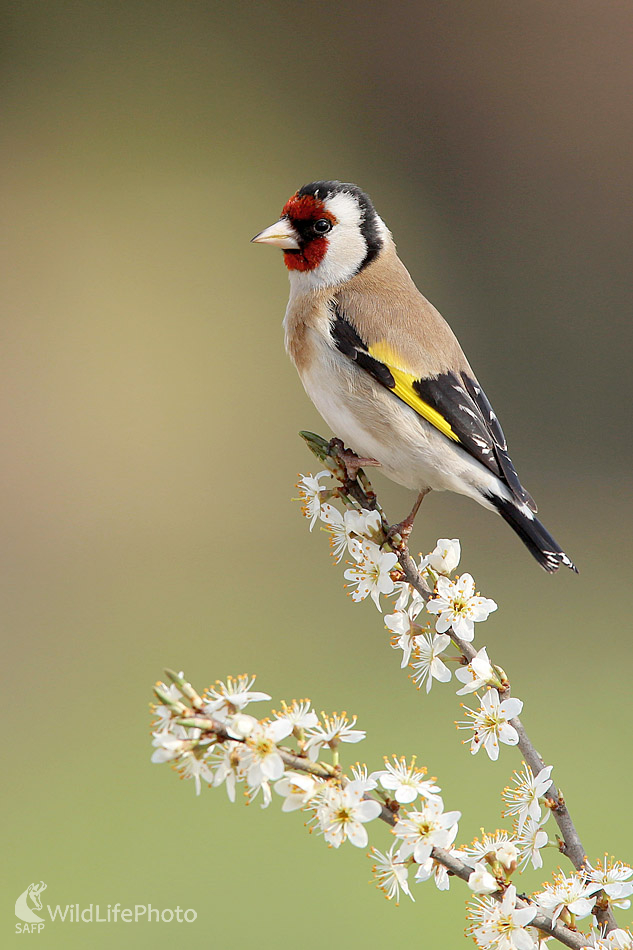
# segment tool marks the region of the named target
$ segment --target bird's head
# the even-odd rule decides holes
[[[380,252],[389,234],[388,230],[376,212],[369,197],[354,184],[335,181],[318,181],[303,186],[284,205],[279,221],[255,236],[253,242],[273,245],[282,249],[291,280],[306,289],[334,286],[348,280],[373,261]]]

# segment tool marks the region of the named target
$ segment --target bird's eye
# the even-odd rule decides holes
[[[323,218],[315,221],[313,225],[313,229],[317,234],[322,235],[328,232],[332,227],[332,223],[327,219]]]

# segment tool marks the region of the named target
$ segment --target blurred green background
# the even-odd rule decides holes
[[[439,494],[426,501],[412,540],[416,550],[430,550],[438,536],[462,538],[464,567],[501,606],[479,635],[525,702],[524,721],[563,789],[592,859],[608,852],[632,860],[631,789],[631,326],[633,9],[629,3],[377,2],[102,2],[2,3],[3,397],[2,571],[7,759],[3,940],[14,932],[13,901],[33,881],[45,880],[44,903],[136,903],[197,909],[195,924],[48,925],[36,940],[47,947],[170,947],[183,938],[231,947],[253,939],[264,949],[289,939],[310,950],[332,940],[355,948],[414,938],[426,945],[462,946],[464,887],[454,883],[449,896],[418,884],[415,903],[395,908],[369,887],[370,861],[350,845],[336,852],[303,830],[301,817],[227,802],[223,789],[201,794],[150,762],[147,704],[165,665],[182,668],[199,688],[229,673],[252,672],[275,699],[310,696],[318,709],[355,711],[369,738],[345,758],[378,767],[384,753],[416,754],[442,784],[446,805],[464,812],[458,842],[503,825],[499,794],[521,757],[505,746],[498,764],[467,754],[452,721],[462,717],[452,686],[418,694],[399,667],[373,604],[351,605],[319,531],[310,535],[292,500],[297,471],[317,470],[296,432],[303,427],[326,433],[283,351],[281,324],[288,288],[280,253],[248,245],[299,185],[319,177],[356,181],[372,195],[417,283],[452,323],[502,419],[521,477],[538,500],[544,521],[577,562],[582,574],[546,577],[503,523],[465,499]],[[406,514],[412,498],[377,475],[376,484],[394,521]],[[526,885],[539,885],[557,860],[554,851]],[[386,829],[372,826],[374,844],[388,845]]]

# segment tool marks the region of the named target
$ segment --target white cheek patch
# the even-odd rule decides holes
[[[291,284],[298,290],[313,289],[340,284],[351,278],[359,269],[367,254],[367,244],[361,232],[361,210],[354,195],[342,192],[325,199],[325,208],[336,217],[337,223],[327,235],[328,247],[323,261],[312,271],[299,271],[293,270],[289,272]]]
[[[340,192],[325,199],[325,208],[336,217],[340,225],[359,229],[361,221],[361,210],[357,200],[352,194],[345,192]]]

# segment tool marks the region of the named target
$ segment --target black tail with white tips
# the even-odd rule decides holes
[[[523,509],[518,507],[516,503],[495,496],[491,500],[503,518],[515,531],[538,562],[548,573],[555,573],[562,564],[577,573],[577,568],[537,518]]]

